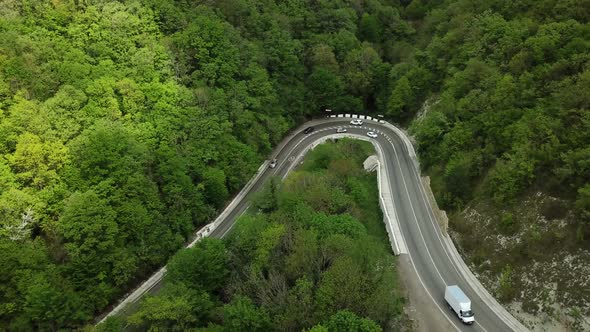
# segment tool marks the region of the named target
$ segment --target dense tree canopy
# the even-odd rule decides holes
[[[5,1],[0,7],[0,241],[9,253],[1,268],[7,271],[0,292],[0,329],[23,330],[78,326],[102,310],[163,262],[188,239],[192,231],[210,220],[232,194],[239,190],[272,148],[294,124],[322,112],[324,108],[354,112],[380,107],[385,112],[393,85],[386,82],[396,40],[408,40],[416,31],[401,18],[402,6],[378,0],[360,4],[347,1],[276,1],[228,0],[215,2],[136,0],[112,1]],[[263,269],[274,244],[287,230],[273,227],[264,233],[267,247],[253,251],[256,269]],[[320,234],[332,232],[337,219],[319,215],[314,223],[323,225]],[[161,299],[171,315],[185,315],[182,303]],[[147,314],[143,317],[161,328],[167,328],[167,321]],[[335,200],[329,212],[345,210],[346,200]],[[271,211],[279,206],[277,199],[265,201],[264,211]],[[359,232],[348,219],[346,235]],[[204,287],[210,291],[218,282],[210,279]],[[55,311],[48,309],[58,301],[65,308]]]
[[[439,94],[426,113],[413,126],[423,167],[442,177],[438,191],[443,205],[450,208],[462,206],[477,195],[492,198],[499,207],[510,204],[532,186],[572,201],[584,201],[583,187],[589,185],[590,173],[586,166],[590,127],[588,94],[590,35],[588,15],[579,13],[576,8],[587,8],[585,1],[525,1],[518,4],[506,1],[462,1],[440,5],[435,1],[414,1],[406,8],[408,16],[417,17],[417,7],[430,10],[421,10],[418,34],[420,43],[404,62],[393,67],[404,66],[405,76],[418,68],[426,72],[434,84],[420,85],[421,97],[410,103],[413,113],[428,91]],[[400,78],[395,85],[389,104],[389,112],[403,110],[404,102],[413,92]],[[576,205],[581,225],[588,225],[588,212],[582,202]],[[590,229],[584,226],[587,235]]]
[[[579,292],[583,277],[571,276],[566,278],[572,287],[564,287],[561,280],[549,280],[551,261],[558,262],[570,255],[587,255],[590,247],[590,212],[588,203],[590,126],[589,94],[590,46],[589,2],[585,0],[559,1],[554,0],[534,1],[423,1],[412,0],[404,12],[416,28],[415,42],[390,72],[397,79],[389,101],[390,111],[406,110],[402,107],[409,105],[410,131],[416,138],[419,157],[424,172],[432,176],[432,186],[439,204],[449,212],[451,233],[467,261],[478,273],[487,288],[492,290],[500,301],[526,303],[522,310],[537,317],[550,316],[558,305],[573,329],[589,329],[580,322],[590,314],[583,304],[590,300],[588,294]],[[535,283],[526,280],[536,265],[542,267]],[[556,295],[537,301],[534,287],[538,294],[552,289]],[[410,89],[399,90],[404,76],[410,78],[410,73],[417,76],[409,81]],[[408,104],[400,96],[416,98]],[[428,77],[427,83],[419,83],[418,77]]]
[[[590,238],[588,211],[590,119],[589,31],[587,0],[503,1],[499,0],[327,1],[228,0],[216,1],[176,0],[3,1],[0,7],[0,246],[8,253],[1,258],[0,329],[17,330],[72,328],[82,325],[156,268],[187,241],[192,231],[210,220],[232,194],[238,191],[289,128],[307,118],[321,115],[325,107],[340,112],[365,112],[383,114],[392,121],[407,124],[430,94],[436,94],[429,109],[413,127],[423,167],[441,176],[439,192],[445,206],[458,207],[480,192],[501,205],[509,203],[533,184],[555,191],[572,200],[580,221],[581,238]],[[314,217],[317,235],[299,234],[301,242],[333,232],[338,219],[348,227],[340,235],[359,236],[359,229],[348,218],[328,216],[350,212],[350,197],[321,183],[308,194],[316,199],[308,205],[326,213]],[[257,268],[264,270],[271,246],[290,230],[272,226],[265,234],[266,249],[246,251],[242,259],[258,258]],[[182,304],[167,302],[171,315],[184,314]],[[351,182],[356,200],[365,197],[362,188]],[[280,205],[275,199],[262,208],[270,213]],[[346,162],[340,161],[332,169],[346,171]],[[59,312],[50,308],[58,302],[63,307]],[[301,258],[293,258],[292,274]],[[292,205],[293,213],[307,214]],[[158,327],[167,328],[165,318]]]

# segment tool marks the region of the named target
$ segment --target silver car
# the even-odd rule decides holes
[[[362,125],[363,123],[363,121],[359,119],[354,119],[356,120],[351,120],[350,123],[352,125]]]
[[[343,133],[347,132],[347,129],[342,127],[338,127],[340,128],[337,128],[337,133]]]
[[[372,138],[376,138],[378,136],[375,132],[371,131],[369,131],[368,133],[367,131],[367,136],[368,136]]]
[[[274,168],[277,166],[277,159],[274,159],[270,162],[269,167],[269,168],[273,169]]]

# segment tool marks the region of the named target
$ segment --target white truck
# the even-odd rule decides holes
[[[473,311],[471,309],[471,301],[457,285],[453,285],[451,286],[447,286],[445,292],[445,300],[452,311],[454,311],[462,322],[469,325],[473,324],[475,320]]]

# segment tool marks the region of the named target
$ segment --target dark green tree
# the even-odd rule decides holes
[[[380,41],[382,28],[378,19],[368,13],[364,13],[361,18],[359,29],[361,40],[369,41],[375,43]]]
[[[228,261],[228,254],[222,241],[214,238],[204,238],[192,248],[182,250],[172,257],[167,266],[167,272],[166,279],[172,283],[182,283],[190,288],[212,292],[218,291],[224,284],[228,276],[228,271],[227,267]]]

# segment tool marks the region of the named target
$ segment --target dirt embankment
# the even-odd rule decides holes
[[[397,264],[397,268],[403,288],[406,292],[405,297],[409,300],[404,309],[406,314],[412,322],[413,331],[423,332],[440,331],[454,331],[455,329],[448,321],[444,315],[440,313],[440,309],[436,305],[426,290],[420,282],[419,278],[412,264],[408,255],[404,254],[398,257]]]
[[[480,281],[516,318],[533,331],[590,331],[590,251],[581,247],[574,216],[567,208],[567,203],[557,198],[538,192],[529,195],[515,207],[502,211],[484,202],[479,202],[469,206],[459,213],[450,216],[449,233],[463,258]]]

